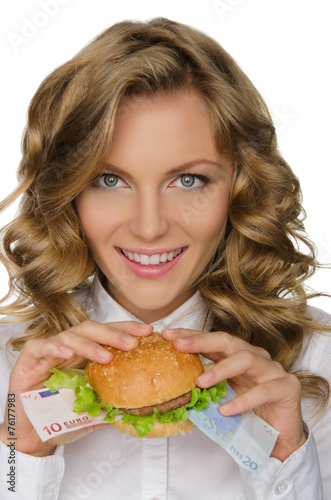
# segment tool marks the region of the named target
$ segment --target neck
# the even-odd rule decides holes
[[[129,301],[118,289],[114,289],[106,280],[106,284],[103,280],[103,285],[108,294],[121,306],[138,319],[142,321],[147,324],[150,324],[159,321],[164,318],[168,316],[177,309],[189,299],[193,296],[197,289],[190,289],[178,297],[175,298],[175,300],[161,308],[156,309],[154,310],[142,308]]]

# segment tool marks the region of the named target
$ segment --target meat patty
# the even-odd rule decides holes
[[[122,411],[129,414],[139,416],[149,416],[154,414],[154,408],[158,408],[157,409],[161,415],[167,412],[178,408],[187,404],[191,401],[192,392],[190,391],[176,398],[172,399],[160,404],[152,406],[148,406],[137,408],[125,409],[127,408],[121,408]]]

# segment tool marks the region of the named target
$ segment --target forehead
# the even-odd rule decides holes
[[[110,151],[109,162],[118,166],[132,165],[138,162],[148,164],[152,162],[173,166],[193,159],[209,155],[211,160],[217,160],[219,156],[216,146],[212,126],[206,106],[201,96],[193,91],[184,91],[168,95],[159,94],[151,97],[147,96],[132,97],[126,100],[115,120],[115,126]]]

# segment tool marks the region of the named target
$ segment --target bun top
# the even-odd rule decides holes
[[[172,342],[164,340],[159,333],[155,332],[147,337],[141,337],[139,345],[131,351],[121,351],[109,346],[102,346],[115,356],[109,364],[103,365],[93,361],[88,362],[85,373],[88,382],[98,394],[101,400],[106,403],[121,408],[137,408],[156,405],[180,396],[195,387],[195,380],[204,370],[202,362],[197,354],[179,352],[173,346]]]

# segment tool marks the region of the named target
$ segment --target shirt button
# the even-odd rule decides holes
[[[287,491],[288,487],[287,483],[285,482],[281,482],[275,487],[275,491],[276,495],[282,495]]]

